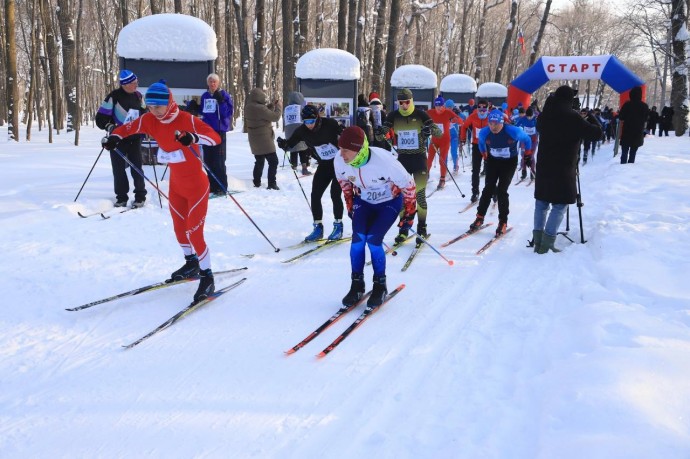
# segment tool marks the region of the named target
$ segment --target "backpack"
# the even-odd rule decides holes
[[[372,133],[372,128],[369,117],[370,109],[366,108],[358,108],[356,116],[356,126],[357,126],[364,130],[368,140],[371,141]]]

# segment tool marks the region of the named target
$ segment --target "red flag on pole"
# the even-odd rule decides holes
[[[518,42],[521,46],[521,49],[523,54],[526,52],[524,36],[522,31],[520,28],[517,36]]]

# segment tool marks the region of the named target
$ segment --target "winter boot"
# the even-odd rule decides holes
[[[388,293],[386,283],[386,275],[379,275],[381,276],[374,275],[373,280],[373,285],[372,292],[367,302],[367,307],[376,307],[380,306],[383,302],[385,298]]]
[[[302,164],[302,175],[307,176],[312,175],[312,173],[308,170],[306,162],[305,164]]]
[[[334,226],[332,232],[328,237],[328,240],[333,241],[341,239],[343,235],[343,222],[341,221],[339,222],[334,222]]]
[[[177,281],[189,278],[193,278],[199,274],[199,263],[198,258],[196,254],[194,254],[185,256],[186,263],[180,268],[172,273],[170,279],[165,282],[170,282]]]
[[[476,231],[483,225],[484,221],[484,216],[478,213],[477,212],[475,221],[469,226],[470,231]]]
[[[538,252],[539,248],[542,244],[543,232],[542,230],[533,230],[533,237],[532,241],[531,241],[534,248],[534,253]]]
[[[128,202],[127,199],[121,200],[118,199],[114,205],[114,207],[118,207],[116,208],[122,207],[126,207]]]
[[[256,188],[260,188],[261,186],[261,181],[259,180],[254,179],[253,182],[253,186]]]
[[[497,225],[496,232],[496,236],[500,236],[504,234],[506,232],[507,226],[507,221],[505,220],[499,220],[498,227]]]
[[[355,305],[363,296],[365,292],[365,288],[364,275],[360,273],[352,273],[351,276],[352,281],[351,286],[349,291],[346,295],[342,300],[342,304],[347,307]]]
[[[312,233],[305,237],[305,242],[314,242],[318,240],[323,238],[323,224],[319,222],[320,223],[314,223],[313,225],[314,227]]]
[[[418,236],[416,239],[416,243],[419,247],[423,242],[420,238],[420,237],[426,240],[428,236],[426,224],[418,224],[417,227],[417,231],[416,231]]]
[[[409,233],[408,230],[399,230],[399,234],[396,237],[394,241],[394,245],[399,245],[403,243],[407,238]]]
[[[276,182],[272,182],[268,184],[267,189],[272,190],[280,190],[280,188],[278,187]]]
[[[198,302],[207,298],[215,291],[214,277],[211,268],[199,271],[200,282],[197,290],[194,296],[194,303]]]
[[[542,237],[542,240],[537,251],[538,254],[545,254],[550,250],[557,253],[561,251],[554,247],[556,236],[552,236],[544,233]]]
[[[133,202],[131,207],[132,209],[136,209],[144,207],[145,203],[145,199],[141,199],[141,200],[138,199]]]

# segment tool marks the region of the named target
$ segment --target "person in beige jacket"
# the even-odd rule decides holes
[[[268,189],[279,190],[276,181],[277,166],[279,162],[276,152],[272,123],[278,121],[282,115],[282,106],[277,100],[272,104],[266,104],[266,94],[259,88],[255,88],[250,91],[245,108],[244,119],[251,151],[255,158],[255,163],[253,171],[253,183],[256,188],[260,187],[265,162],[268,161]]]

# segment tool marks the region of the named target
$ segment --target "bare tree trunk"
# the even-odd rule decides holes
[[[254,38],[254,86],[260,88],[264,88],[264,63],[265,41],[265,0],[256,0],[255,7],[255,24],[256,30]]]
[[[31,141],[31,132],[34,113],[34,98],[37,91],[37,84],[38,78],[36,77],[38,73],[36,66],[37,60],[37,52],[36,13],[36,0],[31,0],[30,22],[31,26],[30,27],[30,62],[29,73],[30,77],[28,94],[27,94],[26,117],[26,140]]]
[[[346,48],[347,36],[347,20],[348,0],[339,0],[338,5],[338,27],[337,44],[337,48],[343,50]]]
[[[282,35],[283,39],[282,55],[283,65],[282,79],[283,89],[283,97],[284,105],[287,105],[288,93],[294,90],[294,81],[293,77],[294,73],[293,50],[293,23],[292,16],[288,13],[292,11],[293,4],[293,0],[282,0],[282,23],[283,31]]]
[[[153,15],[157,14],[161,14],[162,12],[161,6],[159,0],[150,0],[150,4],[151,14]]]
[[[357,0],[349,0],[348,10],[347,33],[347,51],[354,55],[354,53],[356,34],[357,7]]]
[[[177,14],[182,14],[183,12],[182,4],[182,0],[174,0],[174,12]]]
[[[363,38],[365,26],[365,22],[364,7],[365,0],[357,0],[357,9],[356,32],[356,36],[354,53],[356,57],[362,61],[363,55]]]
[[[528,67],[531,67],[536,61],[537,57],[544,34],[545,28],[547,24],[552,0],[546,0],[546,2],[539,29],[536,37],[530,49],[530,56],[529,60]]]
[[[381,81],[384,65],[384,51],[386,43],[384,40],[384,34],[386,19],[386,0],[377,0],[376,9],[376,21],[374,39],[374,50],[372,66],[372,76],[371,87],[372,91],[380,92],[384,86]],[[387,94],[382,94],[383,98],[387,97]]]
[[[118,0],[118,8],[117,10],[119,14],[118,15],[123,27],[129,24],[128,13],[128,7],[127,0]]]
[[[62,43],[62,54],[63,86],[67,104],[67,132],[71,132],[74,128],[74,124],[76,120],[76,79],[77,75],[76,66],[76,48],[75,43],[74,20],[70,0],[58,0],[58,8],[57,13],[61,39]]]
[[[687,37],[686,13],[684,0],[672,0],[671,29],[673,55],[672,60],[671,103],[674,113],[672,121],[676,136],[682,136],[687,132],[688,128],[688,89],[688,65],[686,58],[685,40],[688,38],[679,36],[682,29]]]
[[[493,0],[495,3],[488,3],[492,0],[484,0],[478,27],[479,31],[476,44],[475,61],[475,71],[474,78],[479,83],[483,69],[482,66],[484,57],[484,34],[487,15],[489,10],[503,3],[506,0]]]
[[[467,30],[468,18],[470,11],[474,5],[474,0],[463,0],[463,10],[460,33],[460,49],[459,66],[460,64],[459,72],[464,74],[467,70],[467,59],[466,55],[467,47]]]
[[[17,101],[18,90],[17,71],[17,52],[15,34],[16,25],[15,8],[15,0],[5,0],[5,20],[6,72],[7,103],[8,121],[8,139],[11,140],[19,141],[19,123]]]
[[[81,107],[82,103],[80,78],[81,72],[76,72],[75,68],[75,107],[74,118],[75,140],[75,145],[79,146],[79,138],[81,122],[82,122],[81,115]],[[75,67],[81,62],[81,55],[80,51],[81,45],[81,29],[83,6],[83,0],[79,0],[76,28],[76,35],[75,39],[76,43],[75,50]]]
[[[308,44],[309,32],[308,34],[309,14],[309,0],[298,0],[299,2],[299,56],[303,55],[311,48]]]
[[[238,38],[240,46],[240,64],[242,71],[242,86],[244,90],[244,97],[248,96],[251,86],[250,61],[250,54],[247,33],[247,5],[246,0],[233,1],[233,2],[237,27]]]
[[[393,100],[387,100],[391,92],[391,88],[390,81],[396,65],[397,43],[397,35],[399,27],[400,15],[400,0],[391,0],[391,4],[389,20],[389,27],[385,61],[384,96],[388,103],[389,108],[392,110]]]
[[[495,74],[494,81],[498,83],[502,83],[503,66],[505,65],[507,54],[512,41],[513,31],[515,27],[518,3],[517,0],[511,0],[510,17],[508,25],[506,29],[504,40],[499,57]]]

